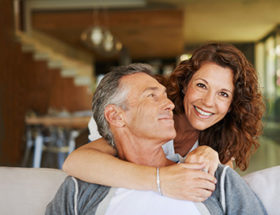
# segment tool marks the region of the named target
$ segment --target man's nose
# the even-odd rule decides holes
[[[164,109],[168,110],[172,110],[176,107],[175,106],[171,100],[166,97],[164,100]]]

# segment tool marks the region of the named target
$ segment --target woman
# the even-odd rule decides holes
[[[189,61],[181,62],[170,77],[168,91],[168,95],[175,105],[175,121],[183,121],[192,125],[187,127],[195,128],[192,132],[196,133],[194,140],[199,139],[200,145],[207,145],[216,150],[219,154],[220,161],[224,163],[228,162],[231,158],[235,159],[235,163],[241,170],[245,170],[248,165],[248,161],[251,153],[252,147],[256,149],[259,145],[257,139],[261,132],[261,120],[263,113],[264,107],[261,94],[259,89],[257,75],[254,69],[241,52],[233,46],[224,44],[210,44],[201,47],[194,52],[192,57]],[[230,91],[215,91],[223,97],[228,98],[232,101],[224,100],[217,100],[215,105],[219,108],[224,107],[223,115],[214,122],[207,122],[202,125],[196,125],[191,123],[198,123],[190,117],[196,114],[189,113],[193,108],[189,104],[191,96],[199,98],[200,95],[194,94],[198,91],[189,92],[192,88],[192,83],[196,83],[194,77],[203,66],[206,70],[206,73],[211,71],[211,69],[215,70],[213,76],[218,81],[226,83],[227,79],[223,79],[217,71],[218,69],[231,70],[233,75],[232,79],[233,87]],[[192,136],[179,130],[184,126],[177,127],[177,135],[175,140],[175,147],[184,147],[188,145],[176,140],[180,135],[187,136]],[[207,90],[201,94],[202,99],[210,99],[212,95],[206,85],[202,80],[201,87]],[[176,118],[184,118],[185,115],[185,120],[176,120]],[[196,107],[198,112],[202,110],[198,107]],[[207,103],[203,106],[207,108]],[[211,113],[206,111],[206,115]]]
[[[173,142],[175,151],[179,155],[186,158],[186,164],[172,165],[168,167],[162,167],[160,172],[161,184],[161,189],[164,195],[171,197],[196,201],[203,201],[212,194],[206,180],[202,181],[199,169],[206,168],[213,176],[215,169],[210,164],[214,159],[214,166],[216,166],[214,149],[218,153],[220,161],[225,164],[235,158],[235,165],[243,170],[247,168],[249,158],[253,149],[258,147],[257,139],[261,131],[261,119],[263,112],[263,102],[258,86],[258,82],[256,72],[240,51],[231,45],[223,44],[207,44],[195,50],[191,58],[180,63],[170,77],[167,86],[167,93],[175,105],[174,118],[177,135]],[[67,173],[83,180],[95,183],[119,187],[148,190],[157,190],[155,180],[155,172],[154,168],[136,165],[128,162],[122,161],[115,157],[116,153],[114,149],[106,143],[102,138],[76,150],[68,157],[64,165],[64,169]]]

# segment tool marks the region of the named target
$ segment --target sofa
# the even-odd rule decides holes
[[[54,196],[58,188],[67,175],[61,170],[45,168],[27,168],[5,167],[0,167],[0,215],[38,215],[43,214],[48,203]],[[243,177],[263,202],[269,214],[273,215],[280,214],[278,207],[280,204],[280,200],[279,196],[280,192],[280,166],[276,166],[274,167],[251,173]]]

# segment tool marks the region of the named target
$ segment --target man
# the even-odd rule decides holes
[[[71,177],[67,178],[60,188],[53,201],[48,205],[46,214],[107,214],[137,215],[144,214],[162,215],[167,214],[251,214],[266,214],[266,213],[260,201],[239,176],[232,169],[219,166],[215,175],[218,180],[217,186],[211,197],[202,203],[196,203],[189,201],[177,200],[160,195],[160,187],[159,168],[170,163],[162,149],[162,145],[175,137],[176,133],[174,127],[173,115],[172,112],[174,105],[167,97],[164,87],[155,80],[150,74],[150,67],[142,64],[133,64],[126,67],[120,67],[109,73],[103,78],[96,91],[93,100],[93,110],[94,118],[97,124],[99,132],[107,141],[116,146],[118,152],[118,156],[122,159],[139,164],[147,165],[156,167],[155,175],[157,176],[158,193],[151,191],[140,191],[121,188],[113,188],[94,184],[90,184]]]

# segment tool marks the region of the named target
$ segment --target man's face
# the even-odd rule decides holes
[[[172,139],[176,136],[176,132],[174,127],[173,114],[174,105],[167,97],[166,88],[162,85],[155,79],[148,75],[144,73],[137,73],[135,74],[129,75],[122,78],[121,81],[122,86],[127,87],[128,91],[126,103],[127,105],[127,110],[124,111],[125,125],[132,136],[142,140],[153,140],[164,142],[168,141]]]

